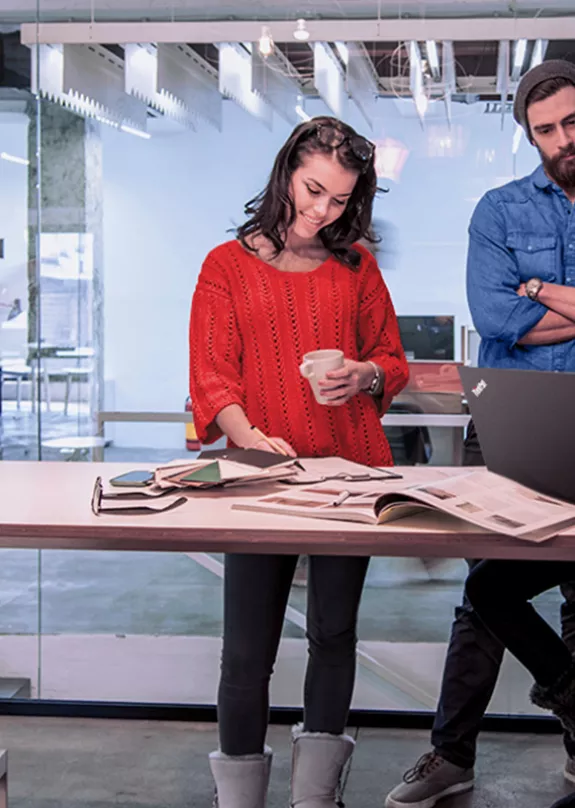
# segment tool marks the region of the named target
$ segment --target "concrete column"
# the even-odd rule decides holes
[[[102,263],[103,257],[102,164],[102,147],[99,123],[80,117],[58,104],[43,100],[30,103],[29,152],[31,161],[29,175],[29,341],[36,344],[38,333],[45,345],[57,342],[60,346],[93,345],[95,351],[93,382],[91,386],[91,412],[101,409],[103,401],[103,355]],[[93,264],[93,279],[86,298],[81,298],[79,282],[78,293],[73,306],[58,312],[58,327],[49,332],[47,320],[48,307],[57,305],[58,297],[49,293],[59,281],[46,278],[42,283],[42,300],[39,296],[40,267],[36,259],[38,229],[46,252],[45,234],[79,234],[84,250],[84,262]]]

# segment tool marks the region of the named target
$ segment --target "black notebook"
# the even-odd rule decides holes
[[[270,468],[279,465],[293,463],[295,459],[293,458],[262,450],[254,449],[226,448],[219,450],[207,450],[203,451],[198,455],[198,459],[214,459],[229,460],[262,469]]]

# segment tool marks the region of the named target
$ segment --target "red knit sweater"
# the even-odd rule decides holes
[[[236,403],[243,408],[250,422],[270,436],[282,437],[292,445],[299,456],[339,456],[368,465],[392,465],[392,457],[379,418],[408,380],[408,368],[401,345],[395,312],[379,268],[368,250],[357,246],[362,255],[361,266],[354,271],[331,257],[312,272],[282,272],[246,251],[235,239],[212,250],[204,261],[193,298],[190,325],[190,390],[196,429],[201,441],[209,443],[222,436],[214,420],[223,407]],[[385,371],[385,390],[383,400],[376,401],[366,393],[360,393],[338,408],[316,403],[307,380],[300,375],[299,366],[305,353],[320,349],[342,349],[346,358],[361,361],[372,360]]]

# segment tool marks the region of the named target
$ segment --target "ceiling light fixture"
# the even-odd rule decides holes
[[[534,44],[530,65],[530,68],[532,68],[543,62],[543,60],[547,49],[548,44],[548,40],[537,39]]]
[[[121,124],[119,128],[122,132],[126,133],[131,134],[140,138],[147,140],[151,138],[151,134],[147,132],[140,130],[125,124]]]
[[[520,76],[525,57],[527,45],[527,39],[519,39],[515,44],[513,64],[511,77],[512,81],[518,81]]]
[[[434,81],[440,81],[440,71],[438,51],[436,42],[433,40],[427,40],[426,45],[427,61]]]
[[[262,57],[266,58],[270,56],[273,52],[274,48],[274,44],[271,32],[268,26],[262,26],[261,37],[260,35],[258,46],[259,52]]]
[[[345,42],[337,41],[334,43],[337,51],[344,65],[348,66],[349,60],[349,49]]]
[[[428,100],[425,89],[424,75],[423,74],[421,53],[418,42],[412,40],[409,44],[410,82],[410,88],[413,98],[418,116],[422,125],[426,113],[428,108]]]
[[[30,160],[16,156],[5,152],[0,152],[0,159],[17,164],[22,165],[30,165]]]
[[[304,18],[297,19],[296,28],[293,33],[294,39],[301,42],[305,42],[309,40],[310,34],[306,26],[306,22]]]

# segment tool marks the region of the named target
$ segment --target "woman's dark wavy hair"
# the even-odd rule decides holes
[[[245,213],[249,219],[237,229],[237,236],[244,248],[254,252],[248,238],[258,233],[264,236],[274,245],[276,257],[285,247],[286,230],[295,222],[296,212],[289,192],[293,172],[301,165],[304,155],[319,153],[330,154],[335,151],[341,165],[345,168],[358,172],[358,179],[341,217],[319,231],[319,236],[326,249],[340,262],[352,268],[358,268],[362,255],[351,246],[360,239],[375,241],[371,231],[371,223],[373,202],[377,188],[374,153],[368,161],[362,160],[354,153],[347,139],[338,147],[323,144],[318,137],[318,125],[330,126],[335,128],[348,138],[358,137],[354,129],[336,118],[321,116],[301,124],[296,127],[277,155],[267,185],[264,190],[245,205]]]

